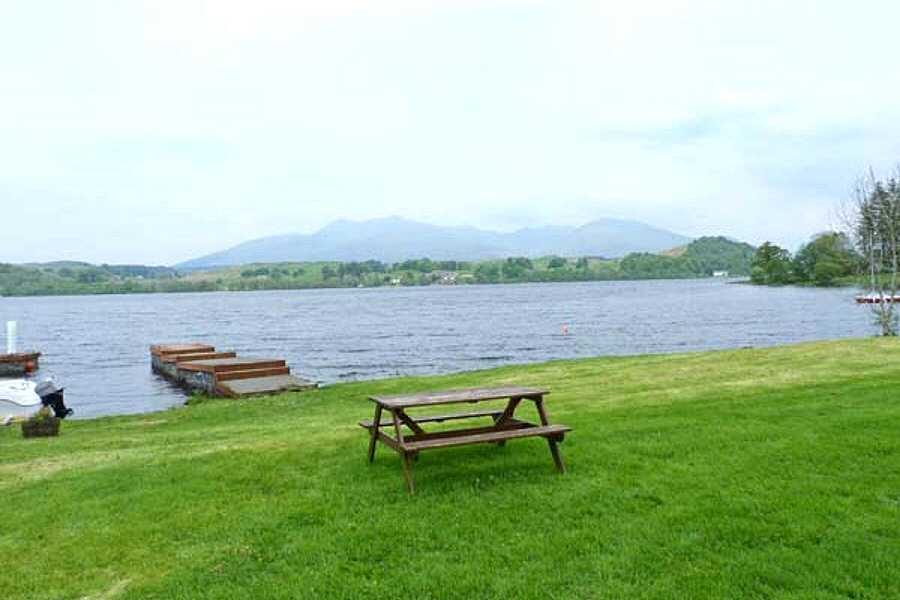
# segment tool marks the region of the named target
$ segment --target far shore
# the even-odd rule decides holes
[[[207,293],[274,292],[291,291],[377,289],[441,288],[460,287],[552,284],[585,283],[622,283],[633,282],[718,280],[724,283],[755,285],[747,278],[727,278],[707,276],[703,277],[671,277],[603,279],[550,281],[517,281],[475,282],[451,284],[432,283],[428,284],[374,285],[330,285],[267,287],[256,289],[203,289],[203,285],[195,289],[133,289],[102,289],[53,293],[16,294],[0,295],[0,298],[65,297],[126,295],[200,294]],[[785,286],[766,286],[770,287],[787,287]]]

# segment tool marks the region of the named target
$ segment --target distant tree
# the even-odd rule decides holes
[[[581,270],[587,270],[589,267],[589,262],[588,258],[584,257],[579,257],[576,262],[576,269]]]
[[[684,278],[696,277],[702,275],[696,271],[692,262],[681,257],[674,257],[648,253],[632,253],[623,258],[619,264],[621,272],[628,278],[639,279]]]
[[[872,171],[858,181],[845,216],[854,244],[859,252],[867,275],[867,288],[869,292],[880,300],[871,304],[876,322],[884,336],[896,336],[898,332],[894,300],[897,296],[900,285],[900,219],[900,167],[894,175],[884,180],[877,179]]]
[[[851,275],[856,271],[860,261],[860,257],[855,251],[849,238],[846,234],[835,232],[826,232],[816,236],[798,251],[793,260],[793,269],[795,276],[798,280],[810,282],[820,286],[833,285],[839,278]]]
[[[466,264],[458,261],[448,260],[450,261],[442,261],[435,263],[436,268],[440,270],[447,271],[458,271],[464,269]]]
[[[77,274],[76,280],[80,283],[97,283],[100,279],[99,274],[95,271],[91,270],[82,270]]]
[[[500,278],[500,267],[495,263],[482,263],[477,266],[474,273],[475,280],[480,283],[496,283]]]
[[[751,276],[751,281],[756,284],[775,285],[791,283],[791,257],[789,251],[767,241],[757,251],[752,261]]]
[[[533,264],[530,259],[523,257],[513,257],[506,259],[502,266],[502,274],[504,279],[513,280],[521,279],[528,271],[533,270]]]
[[[698,275],[709,276],[718,271],[727,271],[732,275],[749,275],[751,271],[751,265],[756,249],[749,244],[730,240],[725,237],[719,236],[717,237],[702,237],[690,243],[681,255],[673,257],[690,263],[690,270]]]
[[[567,260],[561,257],[551,257],[548,263],[548,269],[557,269],[564,268],[567,264]]]
[[[251,267],[241,271],[241,278],[252,278],[268,276],[270,273],[269,267]]]
[[[337,275],[337,271],[330,265],[325,264],[322,268],[321,271],[323,279],[328,280],[335,278]]]
[[[387,265],[379,261],[375,260],[367,260],[364,264],[368,272],[377,273],[383,273],[387,271],[388,267]]]
[[[421,273],[429,273],[435,270],[436,264],[428,258],[421,258],[423,259],[410,260],[394,265],[395,270],[414,271]]]

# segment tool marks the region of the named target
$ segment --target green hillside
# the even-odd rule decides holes
[[[142,292],[231,291],[349,287],[411,286],[543,282],[631,280],[635,279],[708,277],[717,271],[728,271],[731,276],[749,276],[754,247],[720,237],[705,237],[672,251],[661,254],[632,254],[622,259],[608,259],[600,257],[546,257],[533,259],[520,257],[475,262],[437,261],[425,258],[388,264],[377,261],[253,264],[202,271],[180,272],[170,268],[112,265],[95,266],[84,263],[53,263],[35,266],[0,265],[0,296],[125,293]]]
[[[756,249],[749,244],[732,241],[724,237],[702,237],[675,251],[661,254],[633,254],[626,257],[620,262],[620,271],[628,276],[635,278],[654,278],[711,276],[714,272],[726,271],[732,276],[750,276],[751,265]]]

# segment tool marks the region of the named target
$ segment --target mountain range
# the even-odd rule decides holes
[[[311,234],[290,234],[254,239],[225,250],[187,261],[176,266],[180,269],[198,269],[254,263],[317,261],[354,261],[377,260],[389,263],[426,257],[436,260],[479,260],[516,256],[535,257],[553,255],[572,257],[586,256],[619,257],[635,252],[658,252],[689,243],[691,238],[635,221],[612,219],[600,219],[578,227],[556,226],[525,228],[509,233],[469,227],[450,227],[423,223],[396,217],[361,221],[338,220]]]

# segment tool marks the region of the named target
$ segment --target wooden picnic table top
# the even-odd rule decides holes
[[[501,387],[466,389],[391,396],[370,396],[369,399],[387,409],[407,408],[469,402],[477,402],[481,401],[520,397],[525,398],[539,397],[549,394],[549,390],[538,388],[532,388],[513,386]]]

